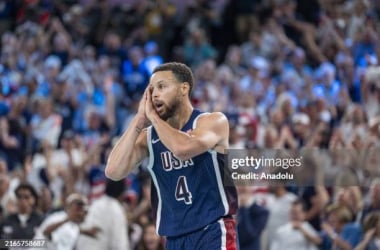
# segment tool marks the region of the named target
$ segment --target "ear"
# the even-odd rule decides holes
[[[187,96],[190,90],[190,84],[187,82],[185,82],[181,84],[181,92],[182,96]]]

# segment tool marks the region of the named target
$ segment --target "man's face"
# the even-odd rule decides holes
[[[182,85],[174,76],[171,71],[161,71],[153,74],[150,80],[150,87],[152,95],[152,102],[155,109],[159,116],[164,120],[166,120],[174,115],[182,99],[182,97],[180,89]]]
[[[69,217],[73,222],[78,223],[82,223],[84,220],[87,213],[87,202],[84,200],[76,200],[69,204],[69,206],[67,212]]]
[[[304,212],[301,204],[293,204],[290,211],[290,217],[292,221],[304,221],[305,212],[304,214]]]

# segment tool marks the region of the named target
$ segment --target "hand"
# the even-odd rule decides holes
[[[149,87],[148,87],[144,94],[146,94],[145,111],[146,117],[151,121],[153,121],[154,118],[157,117],[157,113],[153,105],[152,98],[152,89]]]
[[[136,116],[138,116],[140,119],[140,126],[139,124],[140,129],[144,128],[149,122],[148,118],[147,118],[145,110],[146,106],[147,93],[149,89],[149,87],[147,87],[140,101],[138,109]]]
[[[327,233],[327,235],[331,238],[336,234],[334,230],[331,225],[325,222],[323,222],[321,226],[322,230]]]
[[[291,222],[294,229],[298,230],[302,228],[301,227],[302,222],[298,221],[295,221]]]
[[[98,227],[94,226],[92,228],[86,229],[81,229],[81,233],[93,238],[97,238],[98,231],[99,232],[102,230]]]
[[[365,234],[364,238],[366,241],[370,241],[373,237],[376,231],[376,228],[371,228],[373,229],[369,229]]]

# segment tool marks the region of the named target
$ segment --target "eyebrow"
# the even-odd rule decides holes
[[[169,78],[160,80],[154,83],[151,83],[151,85],[154,84],[166,83],[168,81],[179,81],[175,78],[171,77]]]

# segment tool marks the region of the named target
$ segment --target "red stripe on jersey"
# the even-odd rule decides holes
[[[223,220],[226,231],[226,250],[236,250],[238,249],[237,244],[236,222],[235,219],[229,218],[228,218],[224,218]]]

